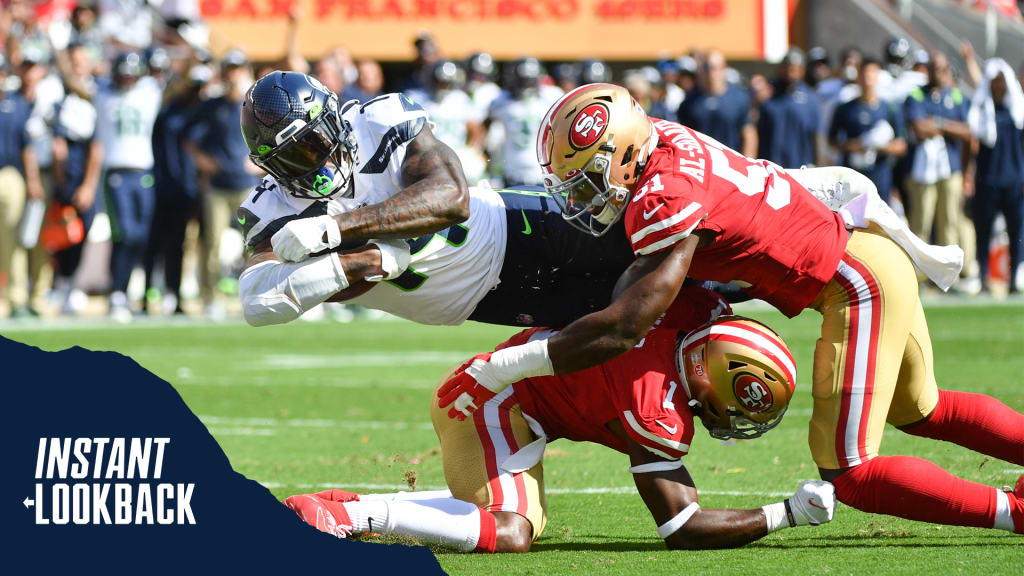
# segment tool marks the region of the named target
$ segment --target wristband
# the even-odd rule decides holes
[[[508,384],[532,377],[553,375],[553,370],[550,358],[548,354],[548,338],[528,342],[522,345],[509,347],[492,353],[488,362],[480,368],[485,371],[484,379],[476,378],[479,382],[493,391],[498,392]]]
[[[767,532],[771,533],[784,528],[789,527],[787,521],[787,501],[764,506],[762,508],[766,518]]]

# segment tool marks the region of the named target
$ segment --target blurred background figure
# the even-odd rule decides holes
[[[676,114],[680,105],[685,97],[683,90],[678,86],[680,72],[679,65],[674,59],[664,58],[657,62],[657,68],[662,78],[665,94],[664,102],[666,108],[674,114]]]
[[[725,145],[750,157],[757,157],[757,133],[756,128],[750,117],[750,108],[751,104],[749,92],[740,86],[728,83],[726,79],[727,61],[720,51],[714,50],[707,53],[697,85],[681,104],[678,113],[679,122],[711,136]]]
[[[384,76],[380,65],[377,61],[370,59],[361,59],[356,64],[356,68],[358,77],[356,86],[367,100],[374,98],[382,93],[384,86]]]
[[[816,95],[804,81],[806,57],[799,48],[792,47],[778,66],[772,96],[760,104],[757,127],[758,149],[757,157],[769,160],[785,168],[796,168],[817,163],[819,158],[820,118],[820,107]]]
[[[497,66],[492,56],[485,52],[478,52],[471,55],[466,62],[466,81],[465,90],[469,96],[475,109],[481,119],[486,118],[490,105],[501,94],[501,89],[495,82],[497,75]]]
[[[434,64],[431,76],[431,84],[426,92],[413,91],[407,94],[415,101],[422,105],[428,114],[435,136],[454,150],[459,157],[467,182],[475,182],[484,177],[486,165],[483,153],[483,116],[473,104],[470,98],[461,88],[465,81],[464,71],[455,61],[448,59],[441,59]]]
[[[248,159],[249,151],[237,127],[245,94],[253,82],[251,69],[246,55],[237,49],[227,53],[221,62],[222,95],[209,99],[197,110],[195,121],[189,130],[187,147],[197,168],[202,205],[202,243],[205,264],[202,275],[202,296],[207,316],[218,320],[225,316],[225,293],[235,292],[234,276],[221,268],[221,240],[226,230],[233,225],[235,212],[245,197],[261,180],[263,172]]]
[[[881,66],[878,61],[867,59],[862,62],[858,76],[859,96],[839,106],[834,113],[828,133],[830,142],[840,152],[839,164],[850,167],[868,176],[876,186],[881,197],[888,202],[892,186],[892,172],[895,158],[904,154],[907,148],[903,118],[899,108],[881,100],[877,92],[878,78]]]
[[[5,304],[7,308],[6,312],[12,315],[23,314],[27,304],[27,286],[15,286],[18,281],[24,282],[24,271],[20,276],[14,272],[14,256],[18,241],[18,224],[27,198],[42,198],[43,193],[35,157],[35,153],[27,132],[27,126],[32,107],[20,92],[2,90],[0,94],[0,303]],[[10,66],[5,54],[0,53],[0,82],[6,82]]]
[[[544,71],[537,58],[527,57],[508,65],[506,88],[492,104],[488,116],[489,126],[501,129],[501,139],[495,139],[488,135],[489,153],[491,160],[491,174],[501,179],[506,186],[542,185],[542,172],[536,160],[535,145],[536,133],[545,114],[563,92],[558,87],[540,84]]]
[[[202,92],[213,77],[213,71],[207,66],[196,62],[169,89],[164,104],[155,120],[152,142],[156,191],[156,207],[151,239],[146,252],[146,300],[159,298],[161,312],[165,315],[183,313],[181,291],[185,238],[188,222],[198,218],[201,209],[198,173],[193,155],[188,152],[188,139],[202,107]],[[155,277],[157,264],[162,264],[163,291]]]
[[[133,269],[141,263],[148,241],[155,202],[152,145],[152,128],[161,103],[161,93],[156,81],[146,75],[146,63],[139,52],[121,52],[112,64],[113,84],[99,89],[96,99],[97,116],[95,137],[102,154],[105,182],[106,204],[113,242],[110,265],[112,283],[108,304],[108,313],[115,321],[126,322],[133,319],[126,293]]]
[[[52,204],[50,210],[69,211],[81,223],[78,238],[67,238],[67,245],[54,252],[54,296],[63,314],[75,314],[84,306],[86,294],[74,285],[74,278],[81,261],[85,238],[89,232],[96,213],[102,163],[103,148],[95,138],[96,130],[97,112],[92,102],[95,92],[92,57],[87,46],[75,43],[68,46],[69,73],[64,79],[67,91],[55,114],[55,136],[53,140],[53,198],[56,208]]]
[[[434,65],[440,57],[435,41],[429,33],[423,32],[418,35],[414,41],[416,56],[414,60],[412,73],[405,79],[399,87],[399,91],[407,93],[417,90],[423,91],[428,88],[430,75]]]
[[[953,83],[953,78],[946,55],[934,52],[929,67],[929,81],[925,87],[913,89],[905,102],[903,111],[914,145],[911,150],[910,170],[905,187],[910,199],[909,225],[912,231],[927,242],[931,239],[934,225],[935,241],[941,245],[959,244],[965,251],[964,277],[975,276],[973,229],[966,235],[962,222],[966,217],[963,212],[965,189],[965,169],[969,171],[972,137],[966,120],[970,102]],[[968,175],[968,179],[973,187],[973,175]]]
[[[975,187],[973,201],[973,217],[976,233],[978,268],[983,291],[989,291],[989,254],[993,225],[997,214],[1001,213],[1005,221],[1009,244],[1008,291],[1012,294],[1020,291],[1022,287],[1017,282],[1017,271],[1021,262],[1022,236],[1022,220],[1024,216],[1024,152],[1021,147],[1024,140],[1024,97],[1021,86],[1012,69],[1004,60],[996,58],[988,61],[985,66],[983,79],[975,95],[968,117],[971,132],[979,141]]]
[[[608,83],[613,81],[613,74],[611,68],[602,60],[592,58],[583,60],[580,63],[579,81],[581,85],[596,83]]]
[[[567,93],[580,85],[579,74],[579,67],[576,63],[564,62],[554,66],[551,71],[551,75],[555,86]]]
[[[699,65],[696,59],[690,55],[683,55],[677,59],[677,62],[679,70],[677,83],[681,90],[684,98],[696,88],[699,71]]]

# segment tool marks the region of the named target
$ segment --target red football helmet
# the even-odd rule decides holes
[[[796,379],[795,362],[787,346],[775,332],[760,322],[739,316],[722,316],[681,337],[677,345],[677,366],[694,415],[698,416],[713,437],[722,439],[735,438],[748,439],[758,437],[779,424],[794,391]]]

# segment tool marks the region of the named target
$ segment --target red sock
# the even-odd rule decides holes
[[[496,520],[493,514],[481,508],[480,509],[480,533],[475,551],[476,552],[494,553],[496,545]]]
[[[939,403],[929,418],[921,423],[902,429],[907,433],[918,436],[948,441],[987,455],[1019,465],[1024,465],[1024,415],[1013,410],[994,398],[986,395],[944,390],[939,390]]]
[[[838,499],[846,504],[863,511],[891,515],[913,520],[941,524],[990,528],[995,527],[997,508],[997,489],[955,477],[933,463],[922,459],[904,456],[878,457],[848,470],[833,481]],[[1014,495],[1007,493],[1011,506],[1019,503]]]

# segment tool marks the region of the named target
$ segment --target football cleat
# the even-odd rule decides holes
[[[353,528],[351,521],[343,503],[345,500],[338,502],[333,502],[312,494],[291,495],[282,502],[299,515],[302,520],[316,529],[340,538],[346,538],[352,534]]]

